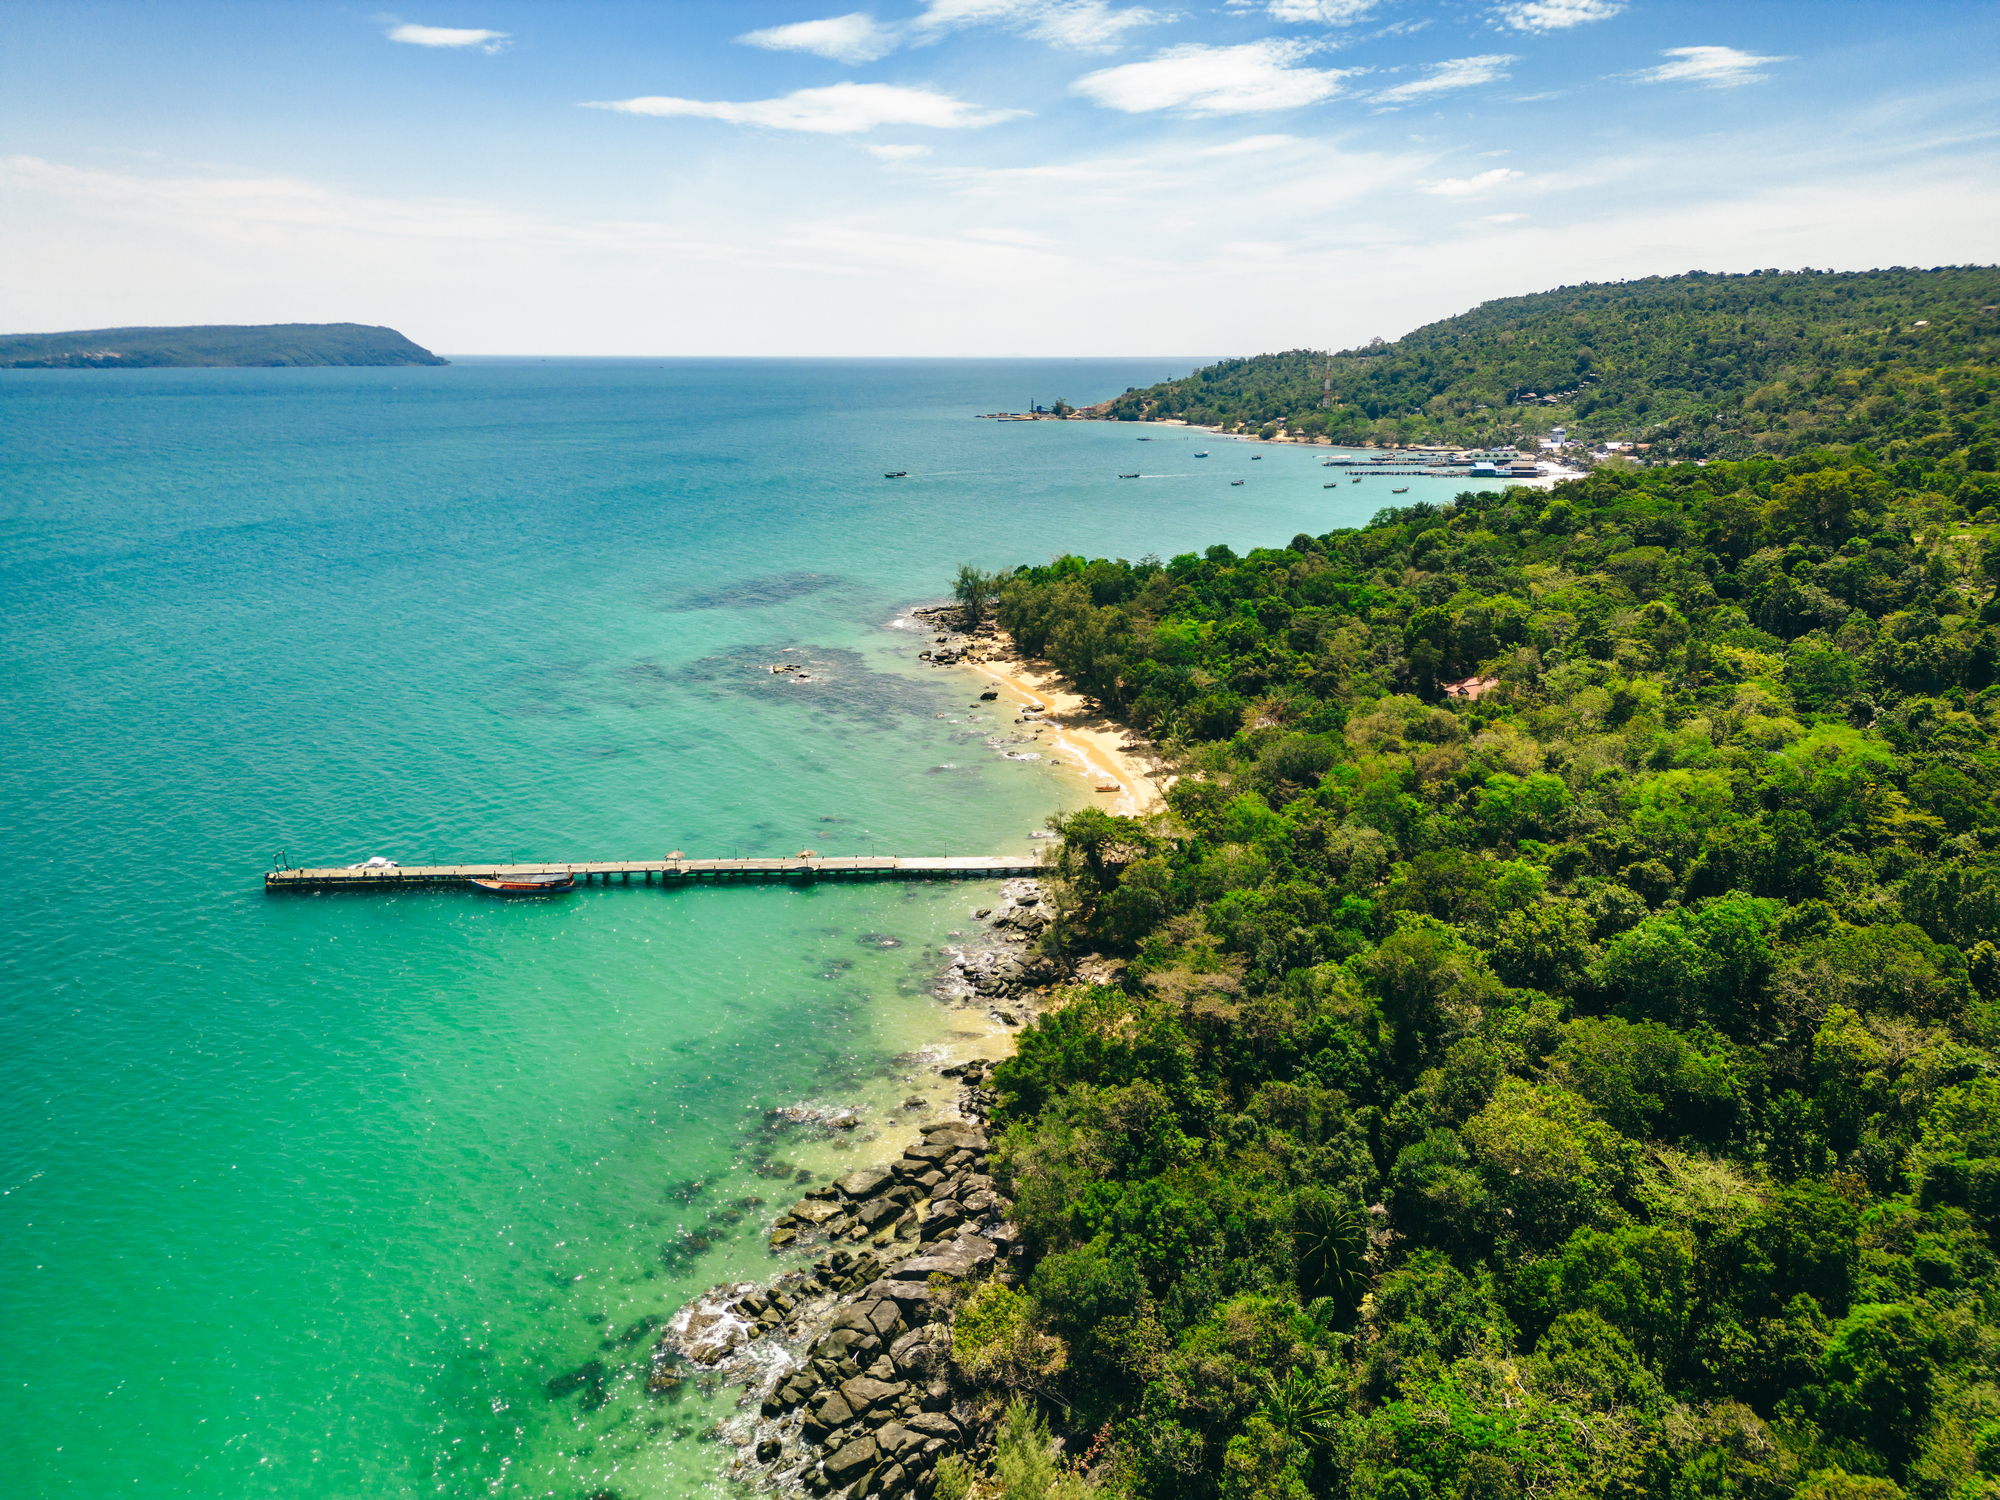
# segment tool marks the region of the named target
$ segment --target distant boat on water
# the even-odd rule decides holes
[[[1138,473],[1131,473],[1129,474],[1120,474],[1118,477],[1122,479],[1136,479],[1142,476]]]
[[[885,478],[894,479],[902,478],[907,476],[908,471],[895,471],[893,472],[885,473]]]
[[[479,889],[505,896],[539,895],[561,893],[575,890],[574,874],[569,871],[520,874],[473,878],[470,883]]]
[[[1206,458],[1210,454],[1205,450],[1194,452],[1193,456],[1197,458]]]
[[[1244,480],[1239,479],[1230,482],[1232,486],[1240,486],[1244,484]]]
[[[1407,493],[1409,489],[1408,485],[1401,487],[1396,487],[1392,488],[1392,494],[1398,494]]]

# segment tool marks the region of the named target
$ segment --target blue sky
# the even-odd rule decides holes
[[[1988,262],[2000,258],[1999,7],[1990,3],[1650,3],[1646,0],[1159,0],[885,0],[881,3],[432,3],[388,13],[362,5],[11,3],[0,9],[0,329],[343,319],[387,323],[446,353],[1037,355],[1241,353],[1387,337],[1494,296],[1658,272]]]

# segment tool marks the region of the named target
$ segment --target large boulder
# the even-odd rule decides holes
[[[921,1380],[944,1363],[944,1354],[930,1343],[927,1328],[910,1331],[899,1337],[891,1346],[889,1354],[899,1373]]]
[[[826,1392],[810,1404],[803,1422],[804,1432],[817,1443],[829,1432],[844,1426],[854,1419],[854,1414],[845,1401],[837,1392]]]
[[[825,1471],[837,1484],[851,1482],[875,1464],[881,1455],[872,1436],[865,1435],[848,1443],[824,1461]]]
[[[830,1332],[850,1329],[864,1335],[876,1331],[872,1316],[875,1303],[871,1302],[857,1302],[844,1307],[834,1314],[829,1323]]]
[[[906,1259],[891,1269],[891,1277],[900,1280],[924,1282],[933,1274],[941,1274],[954,1279],[962,1279],[971,1273],[973,1267],[970,1261],[952,1253],[934,1253]]]
[[[891,1171],[884,1168],[864,1168],[838,1179],[834,1185],[850,1199],[858,1200],[870,1198],[893,1180]]]
[[[947,1201],[941,1202],[933,1201],[922,1219],[920,1226],[920,1238],[925,1241],[935,1240],[950,1233],[964,1221],[964,1214],[957,1204]]]
[[[901,1280],[875,1282],[864,1290],[869,1296],[885,1300],[891,1300],[900,1306],[906,1318],[911,1315],[913,1309],[926,1308],[931,1300],[930,1289],[925,1282]]]
[[[958,1444],[962,1439],[961,1429],[950,1416],[941,1412],[922,1412],[905,1419],[904,1424],[909,1431],[920,1434],[927,1438],[941,1439],[952,1444]]]
[[[860,1375],[843,1382],[840,1387],[840,1395],[855,1415],[863,1415],[871,1408],[897,1400],[909,1390],[908,1384],[901,1382],[884,1382],[867,1375]]]
[[[923,1135],[927,1142],[948,1141],[958,1147],[982,1150],[987,1149],[988,1139],[985,1131],[976,1125],[963,1122],[947,1122],[936,1129],[927,1128]]]

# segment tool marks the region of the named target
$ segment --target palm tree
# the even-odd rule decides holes
[[[1264,1398],[1261,1409],[1273,1426],[1301,1445],[1313,1448],[1325,1447],[1334,1436],[1341,1403],[1337,1384],[1326,1373],[1295,1368],[1280,1379],[1264,1378]]]
[[[1360,1213],[1350,1204],[1338,1202],[1319,1190],[1307,1189],[1293,1202],[1293,1234],[1301,1299],[1331,1299],[1342,1313],[1350,1313],[1359,1303],[1369,1279],[1367,1227]]]

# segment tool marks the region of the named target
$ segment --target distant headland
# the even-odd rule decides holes
[[[265,325],[208,325],[173,327],[128,327],[39,334],[0,335],[0,368],[76,368],[109,369],[164,367],[431,366],[450,363],[389,328],[349,323]]]

